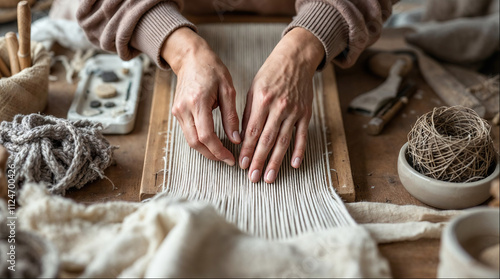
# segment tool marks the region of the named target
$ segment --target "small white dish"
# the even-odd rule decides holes
[[[474,182],[462,183],[458,183],[442,181],[431,178],[424,175],[415,170],[408,162],[407,154],[408,143],[405,143],[400,151],[398,159],[398,172],[401,182],[408,192],[416,198],[424,203],[437,208],[446,209],[460,209],[472,207],[481,204],[491,196],[490,192],[491,182],[499,176],[499,165],[498,160],[494,171],[488,177]]]
[[[482,251],[499,243],[500,233],[499,234],[500,212],[498,208],[487,208],[486,207],[467,210],[463,214],[453,218],[443,231],[441,241],[440,256],[440,262],[438,268],[438,278],[499,278],[499,270],[479,261],[478,258]]]

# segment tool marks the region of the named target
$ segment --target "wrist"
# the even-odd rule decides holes
[[[325,57],[325,50],[323,45],[319,39],[309,31],[300,27],[296,27],[288,32],[281,40],[276,49],[276,50],[285,55],[290,59],[302,65],[313,75]]]
[[[192,57],[201,49],[208,47],[208,45],[204,39],[199,36],[196,32],[187,27],[181,27],[173,32],[165,41],[162,46],[160,54],[163,59],[167,62],[176,74],[181,69],[184,62],[191,57]]]

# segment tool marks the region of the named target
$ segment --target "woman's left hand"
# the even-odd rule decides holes
[[[264,180],[268,183],[273,183],[277,176],[281,164],[290,143],[294,127],[296,127],[296,138],[291,163],[292,167],[298,168],[303,160],[306,147],[309,121],[311,117],[313,96],[312,85],[312,78],[318,66],[321,62],[325,54],[323,45],[312,33],[300,27],[296,27],[286,34],[281,40],[267,59],[256,75],[247,96],[247,101],[243,118],[243,129],[242,134],[244,138],[239,159],[240,165],[243,169],[249,168],[249,179],[253,182],[258,182],[264,173]],[[265,172],[263,173],[265,161],[271,152],[271,156]]]

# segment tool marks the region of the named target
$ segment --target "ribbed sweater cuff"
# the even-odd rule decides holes
[[[161,49],[165,40],[172,32],[181,27],[188,27],[197,32],[196,26],[190,22],[180,14],[179,8],[174,2],[161,2],[156,5],[143,16],[138,23],[135,28],[131,44],[135,48],[139,49],[153,59],[160,68],[165,70],[170,68],[166,61],[161,56]]]
[[[303,4],[299,8],[298,14],[288,26],[283,33],[283,36],[295,27],[300,27],[309,31],[321,41],[325,49],[325,57],[318,68],[319,71],[330,61],[345,50],[348,44],[349,30],[347,23],[339,11],[334,7],[323,2],[312,1]]]

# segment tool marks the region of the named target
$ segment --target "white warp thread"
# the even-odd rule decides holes
[[[180,126],[170,114],[167,137],[163,189],[165,195],[209,202],[229,221],[250,234],[271,239],[281,239],[295,236],[305,233],[335,227],[354,225],[355,221],[351,218],[339,196],[335,192],[329,170],[328,152],[326,147],[325,116],[323,109],[323,92],[322,77],[319,72],[313,79],[314,95],[313,112],[310,124],[306,154],[301,167],[297,170],[290,166],[292,147],[288,150],[275,183],[269,185],[263,181],[254,184],[247,179],[247,170],[228,166],[221,162],[210,161],[188,146]],[[240,120],[244,110],[247,92],[255,75],[281,37],[281,33],[286,25],[282,24],[207,24],[199,27],[199,32],[207,41],[229,69],[237,94],[236,105]],[[232,145],[224,133],[219,109],[214,111],[215,131],[227,148],[238,158],[241,146]],[[177,80],[173,76],[170,105],[172,103]],[[293,140],[289,146],[295,146]]]

